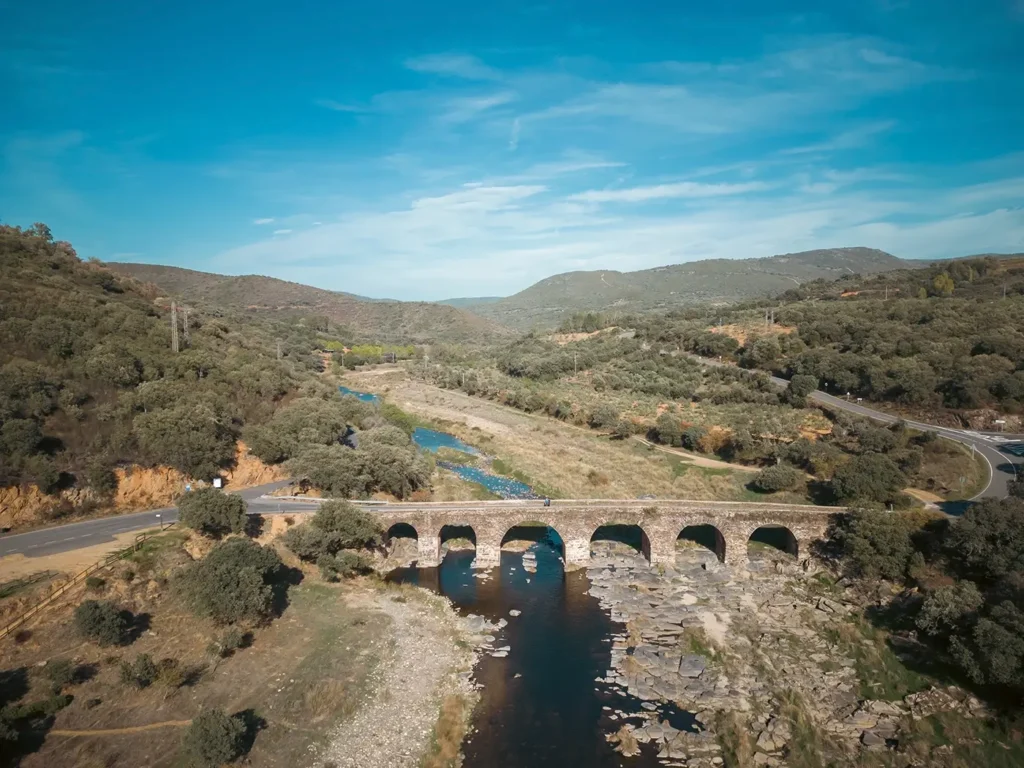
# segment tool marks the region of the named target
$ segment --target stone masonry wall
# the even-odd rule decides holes
[[[813,541],[824,538],[831,521],[844,510],[832,507],[718,502],[606,502],[553,502],[550,507],[532,502],[482,502],[478,505],[466,504],[452,510],[452,505],[410,505],[408,511],[389,508],[376,511],[386,529],[401,522],[410,525],[418,535],[419,567],[432,567],[440,564],[442,527],[447,526],[469,526],[475,534],[477,564],[483,566],[498,564],[503,540],[509,530],[524,523],[542,523],[556,530],[564,542],[566,564],[588,563],[591,538],[600,526],[611,524],[626,524],[640,526],[649,541],[651,563],[674,563],[676,541],[681,531],[688,526],[711,525],[721,533],[725,544],[725,562],[741,565],[746,560],[747,544],[754,531],[763,526],[779,526],[787,528],[797,540],[798,557],[805,558]]]

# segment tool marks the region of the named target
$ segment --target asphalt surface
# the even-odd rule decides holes
[[[127,532],[144,530],[177,521],[177,507],[168,507],[149,511],[88,520],[16,534],[6,534],[0,538],[0,557],[19,553],[29,557],[37,557],[82,548],[113,541],[117,535]],[[267,502],[259,498],[278,488],[285,486],[288,482],[278,482],[249,488],[238,492],[247,501],[254,512]]]
[[[29,557],[37,557],[96,545],[111,541],[120,533],[147,529],[177,520],[177,510],[173,507],[79,522],[17,534],[0,535],[0,557],[19,553]],[[1024,457],[1016,457],[1005,448],[1016,443],[1024,444],[1024,435],[979,432],[942,427],[911,420],[903,420],[912,428],[931,431],[974,449],[987,461],[990,468],[990,482],[973,498],[1005,498],[1008,494],[1007,484],[1019,475],[1024,479]],[[286,486],[286,481],[246,489],[237,493],[247,500],[251,514],[285,511],[301,513],[316,510],[318,503],[263,497],[271,491]],[[856,401],[836,397],[821,391],[815,391],[809,398],[829,407],[861,415],[883,423],[895,423],[899,417],[869,408]],[[946,502],[938,505],[949,514],[961,514],[970,502]],[[777,377],[771,377],[773,383],[780,387],[788,387],[788,381]],[[402,505],[406,509],[431,508],[431,505]],[[702,362],[711,365],[729,365],[712,360],[696,358]],[[443,508],[456,508],[456,503],[450,503]],[[469,505],[479,507],[480,501]]]

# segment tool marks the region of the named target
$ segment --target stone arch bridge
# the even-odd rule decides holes
[[[498,565],[503,541],[510,529],[526,524],[543,524],[555,530],[564,542],[565,564],[584,564],[589,561],[591,540],[600,527],[611,525],[637,526],[642,532],[644,553],[653,564],[674,562],[676,541],[685,530],[701,526],[713,533],[719,558],[728,564],[743,565],[747,559],[747,545],[755,531],[766,527],[788,530],[793,554],[804,557],[813,541],[825,538],[829,525],[843,508],[764,503],[667,500],[552,500],[549,507],[539,500],[513,500],[509,501],[369,504],[364,507],[377,516],[391,537],[414,532],[417,542],[419,567],[435,567],[441,562],[442,529],[472,529],[475,539],[477,565]]]

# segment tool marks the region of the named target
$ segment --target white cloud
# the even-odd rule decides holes
[[[517,117],[512,124],[509,140],[509,148],[512,152],[518,150],[521,128],[521,120]]]
[[[294,230],[290,229],[278,229],[273,231],[273,235],[277,236],[279,235],[283,235],[291,233]]]
[[[678,182],[674,183],[623,189],[592,190],[570,195],[569,200],[598,203],[607,202],[639,202],[670,198],[705,198],[765,191],[770,186],[762,182],[755,182],[728,184],[708,184],[692,182]]]
[[[501,79],[501,73],[485,64],[477,58],[469,55],[451,54],[435,54],[417,57],[409,60],[405,63],[408,68],[418,72],[443,75],[471,80],[496,80]]]
[[[964,215],[962,200],[980,195],[977,185],[936,193],[929,178],[903,180],[882,192],[848,186],[838,171],[827,194],[809,194],[798,178],[773,182],[775,195],[741,194],[742,181],[690,186],[660,185],[612,191],[634,196],[627,215],[566,196],[545,184],[467,184],[379,211],[353,212],[319,226],[295,230],[285,245],[271,238],[225,252],[214,258],[211,268],[240,273],[259,263],[263,272],[320,286],[402,298],[441,298],[452,295],[510,294],[554,273],[580,269],[639,269],[706,258],[747,258],[818,248],[865,244],[909,258],[936,258],[985,251],[1020,250],[1024,210],[1010,207]],[[699,208],[671,204],[672,197],[707,197]],[[1006,180],[998,194],[1011,196],[1020,180]],[[864,178],[896,173],[868,168],[858,171]],[[666,201],[655,210],[643,207],[644,199]]]
[[[331,99],[317,99],[314,103],[318,106],[334,111],[352,113],[363,113],[370,110],[366,107],[344,103]]]
[[[857,148],[865,145],[869,140],[878,135],[888,132],[898,124],[893,120],[884,120],[868,123],[858,127],[840,132],[833,137],[824,141],[806,145],[792,147],[781,150],[781,154],[804,154]]]
[[[253,220],[253,225],[264,225],[272,223],[276,220],[270,216],[266,218],[257,218]]]

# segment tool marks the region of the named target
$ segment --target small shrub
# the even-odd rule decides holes
[[[247,519],[246,512],[247,504],[239,495],[227,494],[217,489],[208,487],[186,493],[178,499],[179,518],[182,524],[205,535],[218,538],[229,533],[240,533],[245,530]]]
[[[134,580],[136,575],[133,569],[127,568],[119,573],[120,578],[126,583],[130,583]]]
[[[187,679],[186,670],[176,658],[168,657],[160,660],[156,667],[156,674],[155,681],[165,687],[172,689],[176,689],[184,685]]]
[[[341,551],[334,555],[323,555],[317,559],[317,566],[324,581],[334,582],[342,578],[347,578],[369,572],[371,568],[367,560],[359,553],[348,551]]]
[[[800,483],[801,477],[800,472],[793,467],[785,464],[778,464],[766,468],[760,471],[751,482],[752,487],[760,492],[771,493],[793,489]]]
[[[53,694],[47,698],[30,703],[9,705],[3,708],[2,715],[2,720],[9,722],[21,720],[33,720],[50,718],[62,709],[68,706],[74,698],[68,694]]]
[[[88,590],[96,592],[101,591],[106,587],[106,580],[101,577],[93,576],[88,576],[85,583]]]
[[[48,663],[45,668],[46,675],[57,690],[74,683],[76,679],[76,671],[75,667],[71,661],[67,659],[57,659]]]
[[[210,654],[222,658],[227,658],[240,649],[248,646],[249,636],[236,628],[232,628],[221,637],[211,642],[207,649]]]
[[[122,661],[120,667],[120,678],[122,683],[140,689],[148,687],[157,679],[159,671],[156,665],[148,654],[140,654],[133,663]]]
[[[74,622],[79,633],[101,646],[122,645],[128,641],[132,618],[130,613],[121,609],[112,602],[106,601],[86,600],[75,609]]]
[[[245,725],[239,718],[228,716],[220,709],[207,709],[194,718],[184,736],[181,751],[182,762],[190,768],[216,768],[224,763],[232,762],[243,754],[244,748]]]
[[[595,469],[591,469],[587,474],[587,479],[592,485],[599,486],[607,485],[610,481],[607,475]]]

